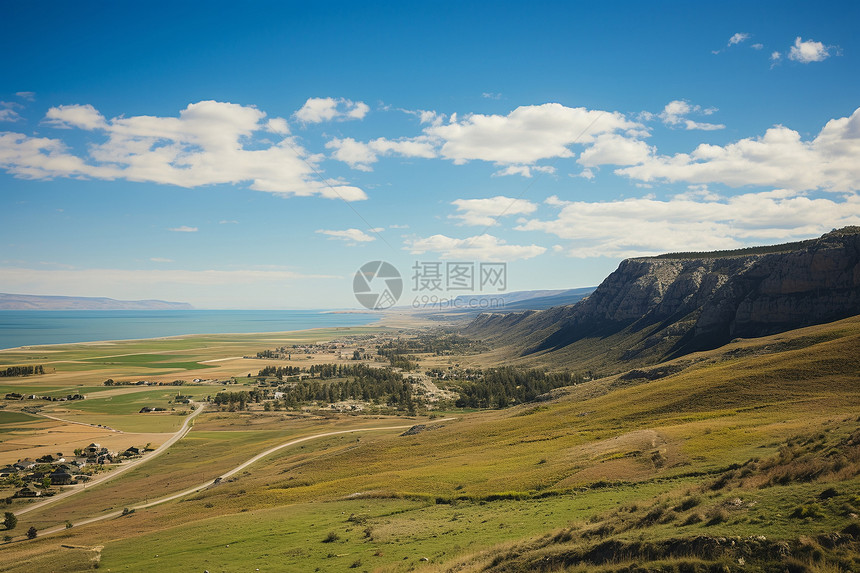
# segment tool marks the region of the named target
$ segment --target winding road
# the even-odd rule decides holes
[[[164,453],[167,449],[186,435],[192,429],[192,420],[205,409],[205,404],[190,402],[195,409],[185,420],[182,426],[166,441],[153,451],[136,460],[130,461],[120,465],[108,473],[90,480],[85,486],[67,490],[43,501],[27,506],[15,512],[16,517],[45,506],[68,498],[84,490],[86,486],[91,486],[107,482],[132,469],[146,463]],[[82,423],[65,420],[61,421],[72,423]]]
[[[282,449],[307,441],[337,435],[362,432],[409,429],[416,424],[363,428],[326,432],[294,439],[270,448],[256,455],[220,476],[220,480],[226,479],[243,470],[262,459]],[[128,507],[129,510],[143,509],[187,496],[214,485],[214,481],[209,480],[198,485],[170,495],[149,502]],[[121,516],[125,510],[121,510],[71,523],[75,527]],[[59,526],[43,530],[38,533],[40,537],[65,531],[68,526]],[[178,432],[173,438],[161,446],[155,453],[170,445],[182,437]],[[202,406],[187,419],[182,431],[187,432],[186,427],[192,418],[202,411]],[[424,424],[437,423],[454,420],[456,418],[443,418],[424,422]],[[30,506],[26,511],[33,510],[47,503],[43,503],[39,505]],[[22,509],[18,514],[25,513]],[[66,492],[70,494],[76,492]]]

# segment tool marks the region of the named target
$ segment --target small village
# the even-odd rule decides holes
[[[85,447],[76,449],[72,456],[66,456],[62,453],[48,454],[36,459],[25,458],[0,469],[0,483],[15,490],[13,495],[4,497],[8,505],[13,498],[28,498],[49,497],[59,492],[54,486],[69,486],[85,484],[99,473],[110,470],[113,465],[129,460],[142,457],[145,452],[150,450],[145,447],[132,446],[121,452],[111,451],[97,443],[91,443]]]

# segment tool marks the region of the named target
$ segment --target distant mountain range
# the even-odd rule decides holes
[[[85,297],[51,296],[0,293],[0,310],[189,310],[194,308],[188,303],[155,300],[125,301],[102,297]]]
[[[625,260],[588,297],[574,305],[556,306],[545,310],[480,314],[464,333],[516,349],[520,357],[536,363],[571,364],[604,372],[657,362],[699,350],[713,349],[737,338],[752,338],[828,322],[860,314],[860,227],[847,227],[807,241],[772,246],[707,253],[679,253]]]

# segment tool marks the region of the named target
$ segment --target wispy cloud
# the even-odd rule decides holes
[[[335,120],[339,121],[357,119],[363,119],[370,110],[369,106],[363,102],[354,102],[348,99],[328,97],[324,98],[309,98],[303,106],[294,115],[297,120],[303,123],[317,123]]]
[[[24,118],[15,110],[23,106],[15,102],[10,102],[0,101],[0,122],[15,122],[20,121]]]
[[[439,254],[441,259],[459,259],[477,261],[510,261],[533,258],[545,252],[547,248],[536,245],[520,245],[508,244],[503,240],[492,235],[485,234],[459,239],[440,234],[424,238],[406,239],[406,248],[412,254],[418,255],[430,252]]]
[[[461,224],[468,225],[474,225],[488,227],[497,225],[496,219],[503,216],[530,214],[537,210],[537,205],[524,199],[514,199],[503,195],[490,198],[482,199],[458,199],[452,202],[458,212],[449,216],[450,218],[460,220]]]
[[[375,237],[361,230],[354,228],[342,230],[330,230],[320,229],[315,232],[326,235],[331,239],[340,240],[344,241],[351,245],[356,245],[359,243],[371,242],[375,240]],[[377,233],[382,231],[382,228],[376,228],[371,230]]]
[[[197,227],[186,226],[182,226],[168,229],[169,231],[176,232],[190,233],[199,231]]]
[[[665,124],[671,127],[682,127],[687,130],[718,130],[726,128],[723,124],[718,124],[695,121],[685,117],[692,113],[706,115],[710,115],[717,111],[716,108],[702,108],[698,105],[692,105],[688,102],[683,100],[673,100],[666,105],[663,110],[658,116]]]
[[[730,46],[742,43],[752,36],[748,33],[736,33],[731,36],[728,42],[727,46]]]
[[[149,261],[160,263],[171,263],[176,262],[172,259],[160,257],[153,257],[149,259],[151,260]]]

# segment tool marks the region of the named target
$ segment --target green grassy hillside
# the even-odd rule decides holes
[[[331,436],[280,451],[231,479],[187,498],[34,541],[2,546],[0,571],[83,570],[96,566],[113,571],[411,571],[848,571],[860,569],[860,352],[860,317],[758,339],[742,340],[712,351],[693,354],[649,370],[640,370],[554,391],[551,399],[510,409],[463,414],[410,436],[399,430]],[[169,481],[185,482],[202,469],[209,478],[230,460],[247,459],[276,440],[280,431],[296,437],[352,425],[393,425],[391,420],[304,419],[298,427],[284,413],[212,413],[201,415],[187,441],[163,462],[174,478],[155,479],[138,470],[120,478],[101,493],[95,487],[84,502],[22,515],[18,527],[26,529],[31,521],[41,528],[173,489]],[[249,429],[264,430],[257,445]]]

